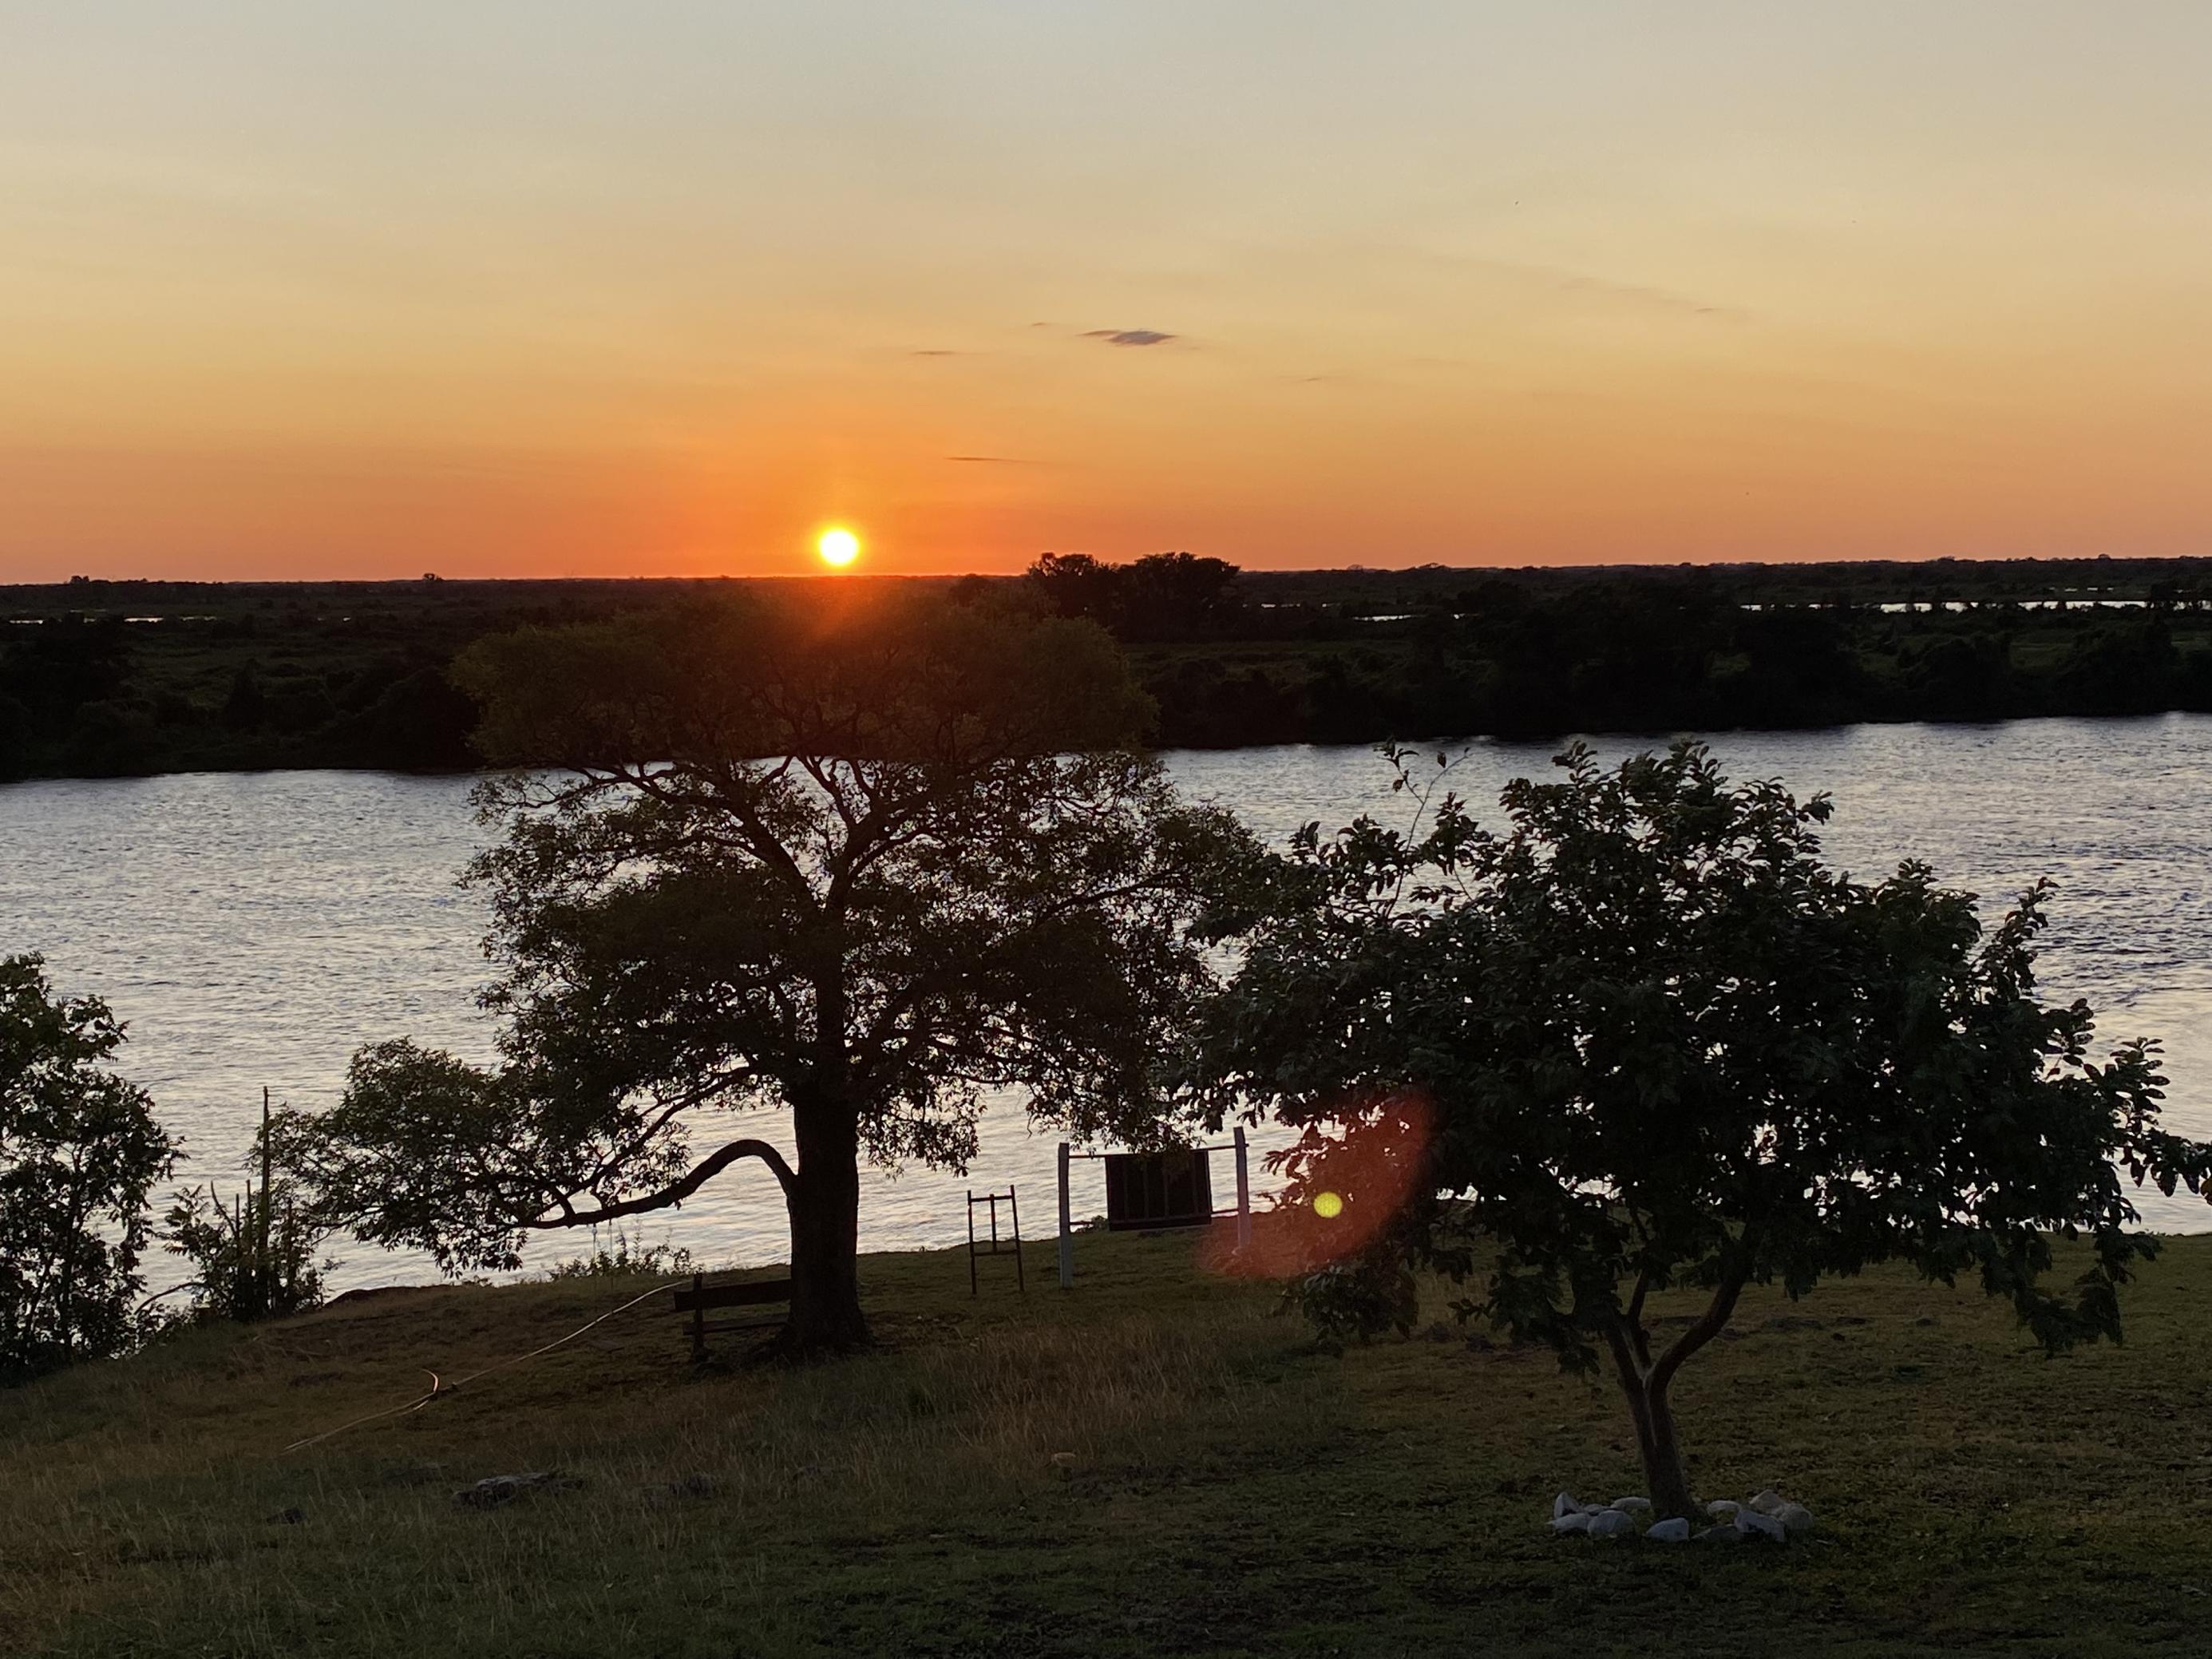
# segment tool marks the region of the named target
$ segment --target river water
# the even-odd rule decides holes
[[[401,1035],[486,1058],[491,1034],[471,1001],[484,973],[480,906],[453,879],[483,834],[468,805],[469,781],[352,772],[297,772],[30,782],[0,787],[0,953],[40,951],[59,988],[103,995],[130,1027],[122,1069],[152,1091],[163,1119],[188,1145],[190,1177],[234,1183],[266,1085],[278,1099],[313,1109],[336,1102],[349,1056],[362,1042]],[[2135,720],[2023,721],[1993,726],[1894,725],[1786,733],[1726,733],[1715,742],[1732,775],[1778,776],[1800,794],[1828,790],[1839,808],[1824,838],[1832,860],[1870,876],[1910,854],[1930,862],[1942,880],[2002,902],[2042,873],[2058,885],[2042,969],[2047,992],[2090,998],[2109,1036],[2156,1036],[2166,1048],[2170,1127],[2203,1137],[2212,1127],[2212,716],[2176,714]],[[1288,746],[1166,756],[1184,791],[1227,804],[1273,842],[1313,818],[1334,825],[1364,810],[1403,815],[1387,768],[1367,747]],[[965,1178],[917,1169],[868,1176],[861,1212],[864,1249],[951,1244],[964,1236],[963,1189],[1018,1188],[1029,1237],[1048,1237],[1054,1216],[1054,1136],[1029,1133],[1018,1100],[1006,1100],[986,1119],[981,1159]],[[644,1237],[684,1246],[706,1262],[780,1261],[785,1225],[772,1180],[750,1163],[726,1174],[679,1212],[645,1218]],[[1490,808],[1504,781],[1547,770],[1554,745],[1484,743],[1469,749],[1452,775],[1463,797]],[[349,1243],[333,1281],[339,1287],[435,1278],[427,1261]],[[2166,1231],[2212,1229],[2212,1209],[2150,1191],[2139,1200],[2149,1224]],[[1103,1210],[1098,1165],[1077,1164],[1077,1216]],[[582,1252],[589,1240],[562,1235],[539,1247],[533,1266]],[[1651,742],[1601,738],[1592,744],[1608,760]],[[754,1130],[787,1145],[785,1126],[763,1115]],[[1214,1173],[1218,1202],[1231,1192],[1225,1158]],[[1257,1153],[1273,1140],[1255,1136],[1255,1187],[1268,1187]]]

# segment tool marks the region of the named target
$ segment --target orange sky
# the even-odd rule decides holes
[[[2194,3],[1515,4],[1097,3],[362,3],[7,7],[0,42],[0,579],[756,573],[806,568],[822,523],[852,522],[876,571],[1017,569],[1047,548],[1120,557],[1178,547],[1258,566],[2212,552],[2212,7]]]

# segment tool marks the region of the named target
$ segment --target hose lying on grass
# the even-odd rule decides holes
[[[574,1330],[526,1353],[501,1361],[447,1385],[435,1371],[423,1367],[432,1383],[428,1390],[405,1403],[361,1416],[320,1433],[297,1441],[282,1449],[287,1454],[311,1447],[356,1426],[380,1419],[418,1411],[442,1394],[448,1395],[475,1381],[532,1359],[578,1338],[599,1324],[659,1294],[672,1291],[684,1280],[679,1279],[659,1285],[600,1315]]]

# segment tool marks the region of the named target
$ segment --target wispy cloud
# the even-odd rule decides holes
[[[1036,465],[1024,459],[986,454],[954,454],[944,458],[951,462],[1017,465]]]
[[[971,355],[959,350],[948,349],[918,349],[908,352],[910,356],[919,357],[938,358]]]
[[[1326,262],[1371,290],[1375,300],[1405,311],[1431,301],[1436,283],[1463,283],[1470,279],[1507,285],[1537,305],[1572,306],[1581,311],[1678,318],[1705,325],[1743,325],[1763,320],[1729,295],[1692,292],[1636,279],[1642,273],[1619,273],[1536,261],[1419,246],[1395,246],[1385,249],[1322,241],[1309,245],[1288,244],[1266,251],[1272,258],[1293,252],[1310,267]]]
[[[1179,337],[1173,333],[1142,328],[1121,330],[1102,329],[1085,331],[1084,337],[1099,339],[1111,344],[1121,346],[1152,346],[1173,340]]]
[[[1616,301],[1729,322],[1750,321],[1750,313],[1744,308],[1730,305],[1707,303],[1697,298],[1658,287],[1574,273],[1557,274],[1556,289],[1564,293],[1586,293]],[[1541,275],[1553,275],[1544,267],[1511,267]]]

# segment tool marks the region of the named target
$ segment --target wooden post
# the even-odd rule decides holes
[[[275,1268],[271,1255],[271,1222],[273,1208],[273,1154],[270,1141],[270,1099],[269,1088],[264,1085],[259,1148],[262,1181],[257,1256],[260,1285],[257,1313],[264,1317],[273,1311],[276,1297]]]
[[[692,1349],[694,1364],[703,1364],[708,1357],[705,1339],[705,1301],[703,1296],[703,1273],[695,1272],[693,1278],[694,1304],[692,1312]]]
[[[1073,1287],[1073,1247],[1070,1205],[1070,1150],[1067,1142],[1062,1141],[1058,1145],[1057,1164],[1059,1221],[1059,1276],[1060,1287],[1066,1289]]]
[[[975,1246],[973,1223],[973,1199],[972,1189],[968,1189],[965,1194],[967,1203],[967,1231],[971,1284],[971,1297],[979,1293],[975,1261]]]
[[[1246,1133],[1241,1125],[1234,1129],[1233,1141],[1237,1196],[1237,1248],[1240,1252],[1249,1249],[1252,1238],[1248,1164],[1248,1150]]]
[[[1025,1272],[1023,1257],[1022,1239],[1018,1218],[1018,1200],[1014,1185],[1011,1182],[1008,1194],[1013,1234],[1014,1247],[1017,1261],[1018,1291],[1025,1296]]]

